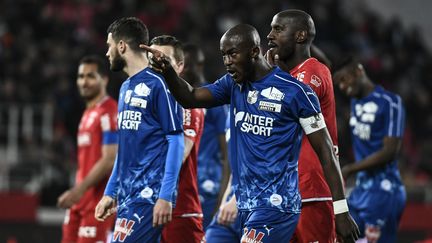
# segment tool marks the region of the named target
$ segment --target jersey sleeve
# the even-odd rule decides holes
[[[224,76],[213,83],[205,86],[203,87],[208,89],[212,95],[216,105],[220,105],[229,104],[231,99],[231,91],[233,83],[233,81],[227,76],[229,75]]]
[[[323,128],[326,127],[324,119],[321,113],[320,107],[318,99],[316,95],[309,86],[302,86],[294,97],[291,106],[292,112],[299,122],[303,129],[306,134],[310,134]]]
[[[183,122],[184,136],[188,138],[194,142],[195,143],[198,138],[200,133],[201,133],[202,127],[203,114],[200,109],[184,109]]]
[[[183,122],[182,120],[183,116],[182,112],[182,108],[175,100],[167,88],[166,84],[159,77],[159,85],[156,85],[153,95],[154,95],[153,109],[157,116],[161,127],[165,134],[170,134],[178,132],[183,130],[182,126]]]
[[[405,113],[401,99],[399,96],[396,96],[393,100],[388,99],[388,108],[383,112],[384,118],[385,131],[387,131],[387,136],[390,137],[402,137],[404,131],[405,121]]]
[[[100,125],[102,133],[102,143],[103,145],[112,144],[117,144],[118,142],[117,125],[117,110],[115,106],[113,106],[107,108],[100,117]]]

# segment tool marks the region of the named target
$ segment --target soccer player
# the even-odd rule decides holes
[[[345,221],[340,232],[344,242],[353,242],[357,239],[358,229],[348,212],[344,195],[343,186],[331,140],[320,111],[318,100],[310,87],[300,82],[284,71],[267,63],[261,52],[259,35],[254,27],[243,23],[228,30],[221,38],[220,49],[228,73],[214,83],[200,88],[194,88],[177,76],[170,63],[169,59],[161,53],[144,45],[139,46],[154,53],[152,66],[162,72],[174,96],[185,107],[211,107],[230,103],[231,150],[232,186],[236,196],[240,220],[243,229],[242,242],[285,242],[289,241],[297,224],[301,206],[300,196],[298,188],[297,162],[304,130],[319,156],[338,211],[345,212],[340,214],[341,221]]]
[[[240,242],[241,232],[241,227],[239,218],[237,217],[238,211],[236,206],[236,202],[234,194],[231,188],[231,178],[230,178],[227,189],[225,191],[219,210],[207,228],[205,233],[206,241],[208,243],[236,243]],[[226,123],[226,140],[229,145],[230,139],[230,117],[228,113]],[[228,150],[228,155],[232,152]]]
[[[113,214],[117,203],[117,217],[115,229],[113,235],[113,242],[159,242],[161,231],[161,226],[171,221],[173,205],[176,199],[176,188],[183,155],[184,143],[181,106],[177,104],[171,95],[162,76],[148,67],[148,60],[145,51],[139,48],[139,43],[148,43],[148,31],[146,27],[138,18],[126,17],[114,21],[107,30],[107,40],[108,50],[106,54],[109,59],[112,71],[123,71],[128,75],[128,79],[124,81],[120,89],[118,115],[119,146],[116,160],[111,176],[105,189],[104,195],[96,207],[95,217],[99,220],[104,220]]]
[[[397,156],[401,146],[404,129],[405,114],[401,99],[398,95],[383,89],[382,87],[373,83],[367,75],[361,63],[353,57],[349,57],[336,67],[334,75],[335,83],[343,93],[351,98],[351,116],[349,121],[353,142],[353,146],[356,162],[345,166],[342,170],[344,178],[357,173],[356,186],[353,190],[348,201],[351,214],[359,226],[362,236],[366,238],[368,242],[389,243],[396,242],[396,235],[398,226],[406,201],[406,192],[401,180],[397,165]]]
[[[199,198],[197,180],[197,159],[199,146],[204,124],[204,113],[203,109],[198,108],[194,109],[183,109],[183,122],[185,142],[185,148],[183,158],[183,162],[179,178],[178,196],[175,209],[173,211],[173,217],[171,222],[163,227],[161,243],[174,243],[178,242],[187,243],[200,243],[204,236],[202,221],[203,215]],[[185,60],[181,42],[172,36],[167,35],[163,35],[153,38],[150,42],[150,47],[162,52],[172,60],[172,65],[177,74],[182,74],[184,63],[190,60]]]
[[[198,158],[198,184],[201,203],[204,218],[203,225],[205,231],[210,222],[221,200],[228,182],[230,172],[228,166],[225,136],[225,126],[228,110],[227,106],[217,106],[206,110],[204,125],[204,130],[201,141]],[[181,76],[193,87],[200,87],[207,84],[204,75],[204,63],[205,59],[203,51],[197,45],[191,44],[185,44],[183,50],[184,50],[185,60],[184,68]]]
[[[106,89],[108,81],[108,67],[102,58],[95,56],[86,56],[81,59],[78,69],[77,84],[79,91],[81,97],[85,100],[86,108],[81,118],[79,126],[77,139],[78,147],[78,167],[75,184],[72,188],[64,192],[58,199],[58,206],[62,208],[68,208],[63,225],[62,243],[69,243],[76,242],[80,243],[89,242],[105,242],[114,225],[114,220],[108,220],[104,222],[97,221],[94,217],[94,210],[97,203],[102,196],[107,181],[113,166],[117,149],[117,106],[116,101],[107,95]]]
[[[319,100],[323,116],[337,155],[338,150],[337,131],[333,85],[329,69],[315,58],[311,57],[311,45],[316,33],[314,23],[310,15],[300,10],[286,10],[276,14],[271,23],[271,30],[268,36],[270,50],[267,51],[267,59],[271,64],[276,64],[298,80],[310,86],[315,92]],[[302,201],[302,212],[295,233],[291,242],[300,242],[304,243],[315,242],[321,242],[334,243],[336,239],[335,220],[331,192],[327,184],[319,159],[307,137],[303,136],[299,159],[299,185]],[[338,214],[336,220],[338,226],[343,222],[338,221]]]

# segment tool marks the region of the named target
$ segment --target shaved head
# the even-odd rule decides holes
[[[275,17],[279,18],[284,20],[284,22],[289,22],[292,27],[296,30],[294,31],[302,31],[302,30],[307,32],[307,37],[308,44],[312,42],[314,38],[316,33],[315,26],[313,20],[311,16],[305,12],[300,10],[284,10],[286,11],[282,11],[275,15]]]
[[[258,32],[255,27],[252,26],[247,24],[239,24],[226,31],[222,37],[221,38],[221,43],[225,40],[229,40],[233,42],[236,42],[237,44],[247,48],[251,48],[256,47],[260,45],[260,38]]]

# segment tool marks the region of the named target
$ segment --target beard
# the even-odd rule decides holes
[[[110,69],[115,72],[122,71],[126,65],[126,63],[125,59],[121,57],[117,49],[115,52],[115,55],[112,62],[110,66]]]

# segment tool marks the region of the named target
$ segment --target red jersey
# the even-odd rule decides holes
[[[78,145],[78,169],[76,175],[76,183],[80,183],[87,175],[102,155],[102,146],[108,144],[117,144],[117,102],[110,97],[106,96],[95,105],[86,109],[83,114],[79,125],[77,141]],[[86,191],[83,196],[77,204],[73,206],[74,209],[89,210],[93,210],[103,195],[104,191],[109,175],[95,186]]]
[[[179,177],[178,195],[175,208],[173,211],[173,216],[185,217],[196,216],[202,217],[202,212],[199,198],[197,180],[197,162],[199,146],[204,126],[204,109],[184,109],[183,116],[183,120],[184,136],[194,142],[193,146],[188,157],[182,165]]]
[[[290,74],[302,82],[309,85],[314,90],[318,97],[323,115],[337,155],[338,150],[336,117],[335,102],[333,85],[329,69],[315,58],[309,58],[291,70]],[[302,202],[315,201],[332,200],[330,190],[324,176],[323,170],[321,164],[308,139],[307,136],[304,136],[299,157],[299,166],[298,170],[299,174],[299,187],[302,198]]]

